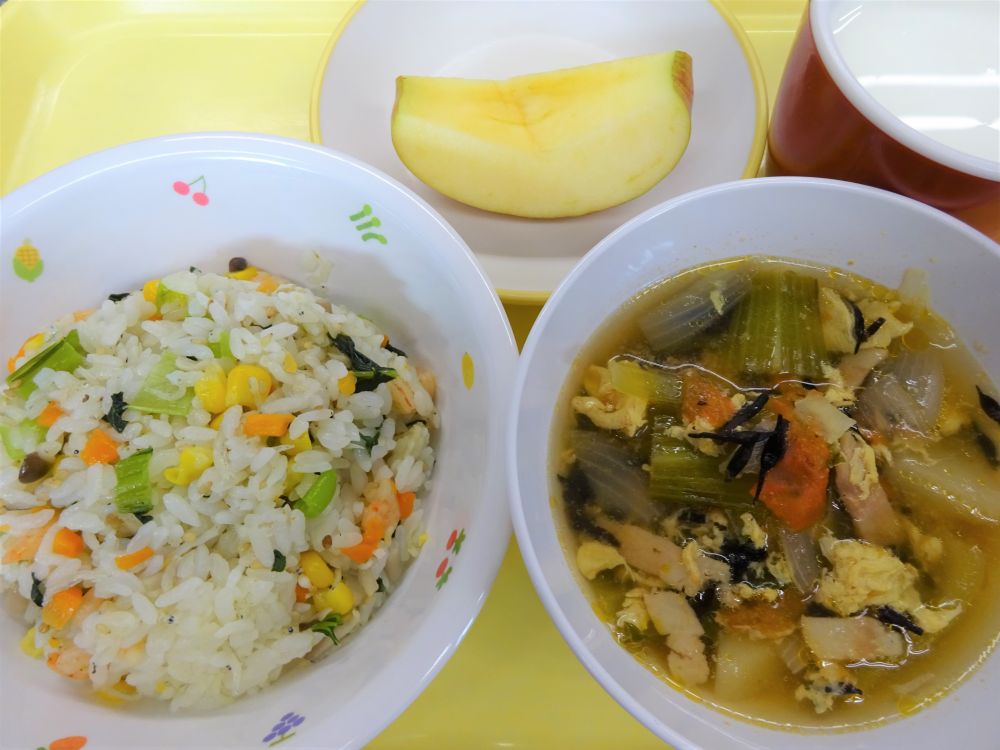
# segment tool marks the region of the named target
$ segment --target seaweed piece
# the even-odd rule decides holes
[[[704,621],[718,606],[717,589],[717,585],[713,583],[710,586],[703,589],[693,596],[688,598],[689,603],[699,620]]]
[[[592,488],[586,475],[578,464],[574,463],[565,476],[558,477],[562,486],[564,503],[571,528],[578,532],[589,535],[595,539],[618,547],[618,541],[611,533],[597,525],[588,512],[588,507],[594,496]]]
[[[749,567],[752,563],[764,561],[767,557],[767,549],[754,547],[753,545],[730,538],[725,540],[718,554],[730,567],[730,581],[735,582],[743,581]]]
[[[752,457],[756,447],[759,441],[743,443],[734,451],[726,465],[726,476],[730,479],[736,478],[746,467]]]
[[[32,573],[31,575],[32,583],[30,594],[31,601],[38,607],[42,607],[44,602],[45,588],[45,584]]]
[[[352,372],[356,378],[356,392],[372,391],[380,384],[388,382],[397,378],[398,374],[395,369],[382,367],[363,354],[357,351],[355,343],[351,337],[344,334],[339,334],[335,337],[329,336],[330,340],[341,353],[348,357]]]
[[[990,437],[976,427],[975,432],[975,442],[983,452],[987,460],[993,468],[1000,468],[1000,456],[996,445]]]
[[[198,273],[198,274],[202,273],[201,269],[200,269],[195,266],[191,265],[190,267],[189,265],[189,272],[192,273]]]
[[[128,424],[123,415],[128,405],[124,399],[123,392],[112,393],[112,403],[111,408],[107,414],[101,419],[111,425],[118,433],[122,433]]]
[[[696,525],[705,523],[707,516],[703,511],[690,508],[683,508],[678,515],[678,520],[687,523]]]
[[[907,615],[889,606],[882,606],[875,609],[873,613],[876,619],[885,624],[891,626],[907,631],[919,636],[924,634],[924,630],[919,626]]]
[[[1000,403],[995,399],[987,394],[978,386],[975,387],[978,394],[980,407],[987,416],[994,421],[1000,424]]]
[[[389,351],[400,356],[407,357],[408,355],[402,350],[392,345],[387,341],[384,348]]]
[[[875,335],[885,323],[887,319],[880,317],[871,322],[865,330],[865,339],[866,341]]]
[[[759,474],[754,496],[755,503],[759,499],[766,476],[780,461],[783,457],[787,448],[787,436],[789,425],[788,421],[782,416],[778,415],[777,422],[773,431],[766,440],[761,457]]]
[[[814,600],[810,600],[805,606],[804,615],[811,617],[836,617],[839,615],[830,609]]]
[[[866,339],[866,327],[863,314],[859,307],[852,301],[844,297],[841,297],[850,310],[852,314],[853,323],[852,328],[852,334],[855,341],[854,353],[858,353],[862,344]]]
[[[125,293],[114,293],[109,295],[108,299],[113,302],[116,303],[130,296],[130,291]]]
[[[270,570],[277,572],[283,572],[286,567],[286,558],[284,554],[278,550],[273,550],[274,560]]]
[[[748,431],[744,431],[727,433],[719,432],[700,432],[690,433],[688,437],[699,439],[710,439],[718,442],[735,444],[740,445],[753,444],[770,436],[771,432],[746,430]]]
[[[767,403],[771,395],[770,391],[765,391],[757,396],[753,401],[744,403],[736,413],[724,424],[719,428],[718,432],[723,433],[732,432],[737,427],[742,425],[757,415],[764,407]]]
[[[153,516],[145,513],[139,512],[133,514],[140,523],[143,524],[147,523],[153,520]]]
[[[387,590],[382,578],[378,576],[377,581],[377,592],[386,592]]]

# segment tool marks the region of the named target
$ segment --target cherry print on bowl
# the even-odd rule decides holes
[[[209,202],[209,198],[207,194],[207,183],[204,176],[201,176],[189,182],[185,182],[180,180],[174,182],[172,186],[175,193],[182,196],[187,196],[190,192],[192,187],[200,183],[201,190],[191,193],[191,197],[195,204],[202,206],[206,206]]]

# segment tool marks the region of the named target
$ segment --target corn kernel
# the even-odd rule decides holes
[[[334,614],[345,615],[351,612],[354,607],[354,596],[350,589],[343,580],[333,588],[314,594],[313,599],[313,603],[316,610],[323,610],[330,609]]]
[[[156,305],[157,297],[160,281],[157,279],[147,281],[143,288],[143,296],[146,301]]]
[[[228,272],[226,275],[231,278],[239,280],[251,280],[257,277],[259,272],[256,267],[248,265],[246,268],[239,271]]]
[[[353,372],[350,372],[338,381],[338,387],[341,394],[346,395],[351,395],[356,391],[357,378]]]
[[[309,580],[310,584],[315,588],[322,589],[330,588],[335,580],[333,572],[322,557],[316,551],[311,550],[301,553],[299,561],[301,570]]]
[[[226,385],[226,406],[239,405],[252,408],[259,408],[272,389],[273,380],[269,372],[264,368],[257,365],[237,365],[228,373]]]
[[[291,446],[290,450],[286,451],[285,456],[294,456],[311,449],[312,445],[310,436],[307,429],[299,437],[292,439],[287,433],[280,438],[280,444]]]
[[[265,275],[260,281],[258,285],[258,291],[266,294],[270,294],[274,292],[279,288],[280,284],[278,279],[270,275]]]
[[[209,427],[217,431],[221,429],[223,420],[225,416],[224,412],[215,416],[209,423]]]
[[[205,375],[196,382],[194,387],[195,393],[199,398],[203,407],[211,414],[219,414],[226,410],[226,397],[227,379],[224,372],[220,366],[213,364],[208,369]]]
[[[283,367],[284,371],[291,374],[297,372],[298,368],[297,362],[294,358],[290,353],[286,353],[283,362]]]
[[[214,461],[212,449],[202,446],[191,446],[183,449],[180,454],[179,465],[164,470],[164,477],[173,484],[180,485],[187,485],[198,478],[207,469],[213,465]]]
[[[20,642],[20,647],[21,651],[31,658],[38,659],[43,655],[43,650],[35,645],[35,628],[31,628],[25,633]]]
[[[45,341],[45,336],[41,333],[37,333],[26,340],[24,344],[24,351],[27,353],[41,348]]]

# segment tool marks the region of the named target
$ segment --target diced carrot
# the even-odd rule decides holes
[[[80,584],[58,592],[52,596],[42,609],[42,621],[54,629],[62,629],[73,617],[81,605],[83,598],[83,591]]]
[[[341,552],[350,559],[357,564],[362,564],[368,561],[373,555],[377,545],[362,542],[347,548],[342,548]]]
[[[77,311],[73,314],[74,321],[79,322],[85,320],[93,313],[93,309],[87,309],[83,310]]]
[[[57,403],[53,401],[48,404],[39,415],[36,420],[43,427],[49,428],[65,413]]]
[[[775,467],[768,472],[764,480],[760,498],[770,511],[793,530],[798,531],[808,528],[821,520],[827,510],[827,486],[829,479],[829,447],[824,439],[794,419],[789,425],[786,451]]]
[[[85,546],[83,538],[81,534],[75,531],[65,528],[61,528],[56,533],[53,540],[52,549],[54,554],[70,557],[78,557],[83,553]]]
[[[42,542],[43,537],[58,518],[55,516],[42,527],[31,529],[16,537],[6,544],[4,555],[1,562],[6,564],[29,561],[33,560]]]
[[[387,335],[383,335],[382,341],[380,345],[383,349],[384,348],[388,345],[389,341],[389,337]]]
[[[89,465],[114,463],[119,457],[116,443],[103,431],[98,428],[91,432],[87,442],[81,453],[82,460]]]
[[[406,520],[412,513],[415,500],[415,492],[404,492],[397,494],[397,500],[399,507],[401,519]]]
[[[310,595],[309,590],[298,585],[295,585],[295,598],[297,603],[301,603],[307,601]]]
[[[83,736],[69,736],[50,742],[48,750],[81,750],[87,745],[87,738]]]
[[[115,557],[116,566],[122,570],[128,570],[148,560],[154,555],[153,550],[149,547],[144,547],[134,552]]]
[[[684,374],[681,410],[685,424],[693,424],[699,417],[705,421],[714,429],[722,426],[734,414],[736,409],[730,398],[720,385],[711,377],[697,370],[689,370]]]
[[[29,351],[33,351],[40,348],[45,339],[43,333],[37,333],[25,340],[15,355],[9,358],[7,364],[9,372],[14,372],[17,366],[17,361],[23,357]]]
[[[279,437],[286,434],[294,415],[289,413],[270,413],[266,414],[248,414],[244,422],[244,434],[248,436],[258,436]]]

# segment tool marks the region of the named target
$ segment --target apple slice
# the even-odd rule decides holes
[[[673,51],[518,77],[502,81],[399,76],[392,120],[392,140],[398,155],[412,173],[430,187],[458,201],[484,210],[524,217],[551,218],[582,215],[620,204],[648,191],[674,168],[685,150],[690,136],[693,87],[691,58],[686,52]]]

